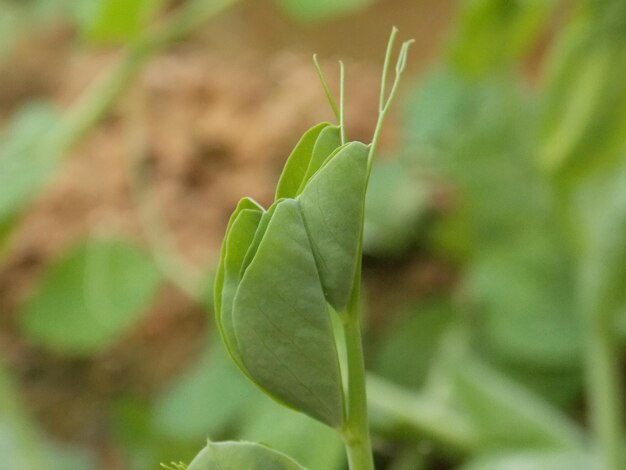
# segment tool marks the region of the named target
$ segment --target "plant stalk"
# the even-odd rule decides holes
[[[360,276],[361,266],[359,261],[353,291],[347,313],[343,318],[346,343],[347,361],[348,370],[346,423],[342,432],[348,458],[350,470],[374,470],[368,415],[364,360],[360,324]]]

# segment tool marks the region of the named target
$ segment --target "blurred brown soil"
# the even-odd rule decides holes
[[[301,43],[289,48],[284,38],[294,34],[293,26],[270,28],[265,33],[258,30],[267,18],[253,6],[245,9],[243,15],[262,15],[249,23],[250,37],[221,42],[236,19],[225,19],[225,30],[203,32],[152,60],[126,95],[74,151],[52,183],[25,214],[13,238],[8,257],[0,267],[0,345],[12,370],[18,375],[27,404],[47,429],[64,438],[102,448],[108,447],[107,407],[113,397],[129,394],[152,397],[205,348],[207,312],[173,286],[162,289],[142,321],[128,335],[99,357],[84,359],[63,358],[28,344],[19,334],[14,320],[19,305],[31,292],[44,267],[77,241],[96,234],[118,235],[145,242],[145,229],[138,218],[136,202],[131,196],[132,161],[140,156],[149,163],[154,204],[160,209],[177,252],[192,267],[206,267],[214,263],[228,217],[240,196],[249,195],[265,205],[270,203],[281,166],[301,132],[320,120],[334,120],[310,62],[312,38],[321,37],[321,54],[327,47],[329,25],[304,29]],[[5,116],[24,98],[40,95],[50,96],[65,107],[115,58],[113,52],[67,52],[72,35],[62,28],[29,39],[17,49],[29,51],[12,58],[12,76],[0,75],[0,110]],[[347,119],[350,139],[368,141],[376,114],[379,73],[379,63],[361,59],[371,48],[367,40],[346,61],[348,76]],[[419,35],[414,60],[421,64],[434,55],[450,11],[450,2],[418,2],[424,10],[435,3],[430,18],[414,20],[419,27],[432,20],[426,31],[405,26],[403,33]],[[404,292],[423,292],[419,284],[446,282],[446,275],[428,267],[409,267],[403,283]],[[322,62],[332,86],[336,85],[336,56],[329,53]],[[373,28],[383,7],[364,13],[365,24]],[[382,270],[379,293],[395,297]],[[395,139],[392,121],[382,145],[392,145]],[[386,34],[376,33],[376,50],[382,49]],[[350,30],[346,24],[337,37],[348,41]],[[412,2],[387,2],[405,6]],[[14,89],[2,86],[7,79]]]

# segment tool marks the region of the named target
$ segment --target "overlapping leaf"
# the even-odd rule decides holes
[[[233,325],[243,363],[255,382],[284,402],[332,426],[340,426],[342,419],[342,400],[339,368],[330,320],[322,288],[298,203],[294,200],[285,200],[278,205],[253,260],[243,276],[234,301],[233,310]]]
[[[290,156],[278,184],[275,203],[266,211],[247,198],[240,202],[229,222],[215,284],[215,303],[219,327],[229,352],[245,374],[272,397],[333,427],[340,427],[343,421],[343,396],[339,363],[333,332],[328,312],[328,303],[340,312],[345,308],[353,285],[361,233],[369,147],[356,141],[342,146],[339,128],[323,122],[306,132]]]

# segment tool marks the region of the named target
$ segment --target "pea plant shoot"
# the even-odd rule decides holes
[[[215,308],[218,328],[232,359],[246,376],[264,392],[283,405],[306,414],[336,430],[344,439],[350,470],[369,470],[374,469],[367,414],[365,376],[360,326],[360,285],[365,194],[383,123],[405,68],[410,41],[402,43],[395,68],[395,77],[387,94],[386,87],[397,31],[394,27],[389,40],[383,68],[378,119],[370,145],[347,141],[344,122],[344,75],[341,61],[340,98],[337,106],[316,59],[315,64],[338,125],[323,122],[306,131],[288,158],[277,186],[274,203],[266,210],[249,197],[241,199],[229,221],[215,281]],[[189,470],[212,468],[262,468],[291,469],[302,468],[288,457],[253,443],[210,443],[190,465]]]

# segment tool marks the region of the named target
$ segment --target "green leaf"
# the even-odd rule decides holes
[[[469,359],[458,362],[453,370],[455,396],[458,403],[481,433],[484,446],[490,448],[536,448],[575,449],[584,443],[583,434],[569,419],[538,396],[532,393],[483,364],[475,360]]]
[[[331,125],[324,121],[305,132],[291,153],[286,162],[281,175],[277,186],[275,199],[278,200],[282,198],[292,198],[296,196],[308,170],[311,161],[312,153],[318,137],[324,128]]]
[[[301,193],[310,179],[324,164],[327,160],[341,145],[341,127],[329,125],[324,128],[319,135],[315,143],[306,173],[299,188],[298,193]]]
[[[147,24],[162,2],[161,0],[94,0],[90,6],[89,20],[84,22],[83,26],[84,32],[90,40],[101,43],[126,42],[137,38],[145,28]]]
[[[59,112],[48,103],[32,103],[20,109],[8,128],[0,138],[0,223],[6,222],[20,212],[24,207],[37,193],[40,188],[57,167],[59,162],[58,155],[50,149],[43,148],[45,137],[49,131],[59,119]]]
[[[277,207],[284,199],[280,199],[273,204],[267,211],[262,214],[260,222],[259,222],[253,237],[252,241],[249,246],[245,255],[241,268],[240,275],[243,276],[244,272],[252,261],[257,252],[261,242],[267,230],[269,223],[272,218]]]
[[[367,180],[368,145],[358,142],[351,142],[341,150],[312,177],[298,198],[325,294],[329,303],[339,312],[345,310],[352,288],[357,262],[361,229],[363,222],[364,203]]]
[[[328,309],[298,203],[291,199],[279,203],[256,254],[244,275],[234,300],[233,313],[233,325],[245,369],[259,386],[278,400],[333,427],[341,425],[343,417],[342,391],[338,360]]]
[[[238,203],[228,222],[224,240],[221,248],[220,257],[214,283],[214,307],[216,318],[216,323],[230,353],[230,345],[225,334],[222,321],[222,316],[223,292],[225,281],[225,266],[227,250],[227,241],[231,231],[232,227],[240,212],[247,210],[255,210],[263,213],[263,208],[250,198],[242,198]]]
[[[355,12],[364,8],[373,3],[374,0],[344,0],[340,1],[334,0],[278,0],[278,2],[285,12],[296,19],[303,22],[323,20],[345,15]]]
[[[539,452],[528,451],[508,454],[497,454],[478,457],[462,467],[463,470],[575,470],[587,470],[595,468],[591,456],[582,452]]]
[[[105,349],[134,324],[145,311],[160,281],[160,275],[151,259],[139,249],[125,241],[103,240],[94,240],[73,249],[47,269],[34,294],[23,307],[20,318],[23,331],[33,342],[63,353],[79,355],[89,355]]]
[[[256,443],[248,442],[235,442],[230,441],[217,443],[209,442],[206,446],[190,464],[187,470],[303,470],[305,469],[289,457],[279,452]]]
[[[233,324],[233,303],[242,275],[242,268],[247,251],[254,238],[257,227],[262,217],[262,213],[255,209],[243,209],[238,214],[229,231],[228,237],[225,242],[226,250],[224,262],[224,282],[221,296],[220,329],[230,353],[238,364],[242,366],[241,354],[238,347]]]

